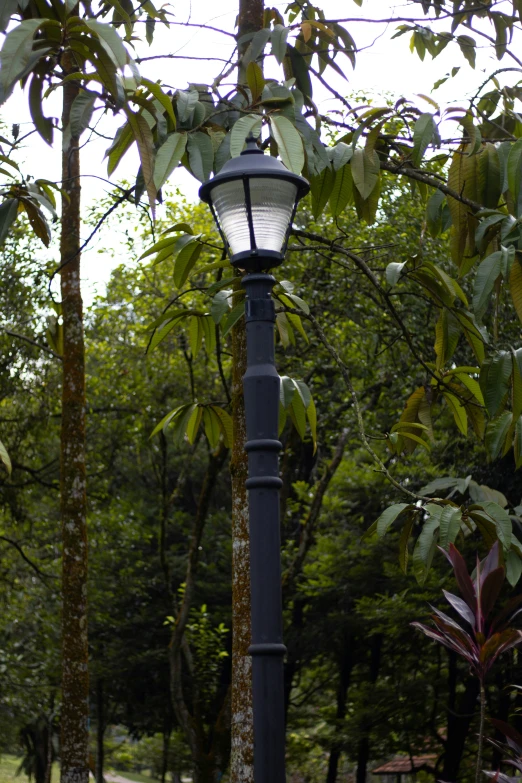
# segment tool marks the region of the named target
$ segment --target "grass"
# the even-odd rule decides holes
[[[124,771],[111,768],[107,772],[115,774],[125,778],[136,783],[155,783],[156,779],[150,776],[151,775],[141,774],[136,772]],[[0,783],[2,783],[1,779]]]
[[[29,783],[29,779],[25,773],[16,774],[20,766],[21,758],[13,755],[5,753],[0,756],[0,783]],[[134,783],[157,783],[155,778],[149,775],[126,771],[110,768],[105,771],[125,778]],[[51,783],[58,783],[59,779],[59,766],[55,763],[52,770],[52,778]]]
[[[9,754],[2,754],[0,757],[0,783],[13,783],[16,779],[16,783],[28,783],[28,777],[23,773],[17,776],[16,774],[21,762],[21,757],[17,757]]]
[[[29,777],[24,773],[16,774],[20,766],[22,758],[14,755],[5,753],[0,756],[0,783],[29,783]],[[59,767],[55,762],[52,769],[51,783],[58,783],[59,779]],[[144,783],[142,780],[140,783]]]

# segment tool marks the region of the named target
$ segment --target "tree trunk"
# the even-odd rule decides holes
[[[340,657],[339,664],[339,682],[337,692],[336,727],[337,731],[340,731],[346,715],[347,694],[350,683],[353,666],[353,641],[349,636],[344,644],[345,654]],[[342,750],[342,744],[337,738],[333,744],[330,753],[327,774],[326,783],[336,783],[339,762]]]
[[[248,501],[245,483],[248,475],[248,462],[245,450],[246,430],[242,381],[246,368],[246,331],[245,322],[242,318],[232,330],[232,363],[233,369],[232,390],[233,445],[230,465],[232,492],[232,626],[233,633],[232,650],[231,699],[231,744],[230,783],[253,783],[253,724],[251,670],[251,659],[248,653],[251,635],[250,600],[250,572],[248,510]],[[250,32],[255,32],[263,27],[264,0],[239,0],[238,38]],[[239,83],[246,83],[246,74],[240,66]],[[243,44],[239,52],[246,50]]]
[[[96,783],[104,783],[103,768],[104,770],[104,744],[105,722],[105,712],[103,679],[99,677],[97,680],[96,695],[96,717],[97,721],[96,734],[96,767],[95,771]]]
[[[369,725],[363,726],[363,735],[359,742],[357,758],[357,764],[356,783],[366,783],[367,771],[367,767],[370,756]],[[382,646],[383,639],[382,635],[373,635],[371,643],[370,672],[370,684],[375,684],[377,680],[380,666]]]
[[[87,618],[87,540],[86,515],[85,412],[85,367],[82,300],[80,286],[80,161],[78,137],[70,137],[68,142],[65,130],[69,124],[70,109],[79,89],[75,82],[67,82],[63,87],[63,103],[62,126],[64,130],[62,148],[62,186],[65,192],[62,198],[61,255],[61,284],[63,331],[63,369],[61,447],[61,509],[63,552],[62,557],[62,693],[61,718],[61,783],[88,783],[89,776],[88,757],[88,645]],[[61,58],[64,75],[76,70],[70,53],[66,50]]]
[[[165,725],[163,733],[162,763],[161,776],[161,783],[166,783],[167,776],[169,763],[169,754],[170,746],[171,728],[170,721],[165,721]]]
[[[447,738],[445,746],[444,763],[441,779],[445,781],[456,781],[458,775],[461,762],[469,729],[474,716],[479,688],[477,679],[469,676],[465,684],[465,689],[457,703],[456,690],[458,676],[456,654],[449,652],[449,668],[448,672],[449,690]]]

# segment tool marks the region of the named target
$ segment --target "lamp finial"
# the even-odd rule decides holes
[[[242,151],[241,155],[254,154],[263,154],[263,151],[258,147],[257,143],[257,139],[251,130],[245,139],[246,143],[246,148]]]

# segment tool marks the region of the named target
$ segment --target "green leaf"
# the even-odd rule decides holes
[[[118,33],[114,27],[108,24],[102,23],[96,20],[86,18],[83,21],[86,26],[99,37],[101,43],[117,67],[123,70],[128,62],[128,54]]]
[[[243,301],[238,304],[233,307],[233,308],[225,317],[221,322],[222,333],[225,337],[237,322],[244,314],[245,310],[245,305]]]
[[[181,122],[187,121],[190,117],[199,99],[199,94],[197,90],[183,91],[179,90],[176,95],[177,101],[176,103],[178,115]]]
[[[496,503],[492,501],[485,501],[479,504],[494,522],[498,538],[506,551],[510,549],[512,536],[512,524],[509,514]]]
[[[12,224],[16,219],[18,211],[18,199],[8,198],[3,201],[0,205],[0,246],[3,244]]]
[[[306,407],[306,412],[314,445],[314,455],[317,449],[317,418],[316,407],[313,398],[312,398],[307,408]]]
[[[436,126],[434,116],[430,113],[423,113],[415,123],[413,134],[413,144],[412,161],[413,165],[418,166],[422,160],[427,149],[432,140],[436,130]]]
[[[213,320],[216,325],[219,324],[224,315],[230,310],[230,297],[233,292],[229,289],[222,290],[215,294],[211,302],[210,313]]]
[[[271,36],[271,30],[268,28],[262,28],[255,33],[243,58],[243,66],[247,66],[250,62],[258,59],[264,51],[266,45]]]
[[[271,118],[271,131],[277,143],[279,154],[285,166],[291,171],[297,174],[300,174],[304,166],[305,161],[303,143],[301,136],[292,123],[287,118],[282,115],[273,115]]]
[[[271,52],[276,58],[279,64],[281,65],[286,54],[289,29],[280,24],[276,24],[273,29],[271,36]]]
[[[356,149],[351,160],[353,181],[360,194],[363,199],[367,199],[370,195],[377,184],[380,167],[378,155],[374,150],[371,154],[361,149]]]
[[[402,571],[406,574],[409,556],[408,544],[411,533],[417,514],[412,512],[406,522],[401,532],[399,543],[399,564]]]
[[[491,293],[492,293],[496,281],[501,273],[502,263],[502,255],[500,251],[496,251],[487,257],[480,265],[474,282],[473,305],[476,317],[480,320],[486,311]]]
[[[154,169],[154,183],[157,190],[161,188],[171,174],[178,165],[185,151],[187,143],[187,134],[181,133],[174,133],[169,135],[157,152]]]
[[[265,82],[262,71],[257,62],[253,61],[247,65],[246,72],[247,83],[252,96],[252,102],[255,103],[260,96],[265,85]]]
[[[196,358],[201,347],[204,334],[204,330],[199,316],[192,316],[190,320],[189,331],[189,341],[192,357]]]
[[[469,36],[465,35],[461,35],[456,39],[464,56],[472,68],[475,68],[475,64],[476,54],[475,49],[476,43],[474,39]]]
[[[164,93],[159,83],[150,80],[145,78],[141,78],[141,84],[148,89],[151,94],[156,98],[169,116],[175,129],[176,126],[176,119],[171,97]]]
[[[512,358],[510,353],[506,351],[500,351],[491,358],[484,361],[481,369],[479,382],[483,393],[485,405],[488,412],[491,417],[495,416],[498,412],[507,394],[509,386],[509,381],[512,371]]]
[[[468,155],[472,155],[478,152],[481,146],[482,140],[481,134],[479,128],[474,125],[472,114],[468,111],[464,116],[459,119],[460,124],[463,126],[469,138],[470,148],[467,153]]]
[[[237,157],[242,151],[245,145],[245,139],[251,132],[254,136],[259,137],[261,128],[262,118],[258,115],[250,114],[242,117],[235,123],[232,129],[230,139],[230,153],[231,157]]]
[[[188,441],[192,445],[194,442],[202,419],[203,413],[203,407],[200,405],[195,405],[191,415],[188,419],[186,426],[186,433]]]
[[[400,277],[401,272],[404,267],[407,263],[407,261],[403,262],[392,262],[387,265],[385,272],[386,279],[389,285],[392,286],[396,285]]]
[[[522,212],[522,190],[521,186],[522,170],[522,137],[511,146],[507,161],[507,177],[508,187],[513,199],[516,217],[520,216]]]
[[[38,59],[49,50],[42,50],[36,55],[33,51],[33,45],[34,37],[37,31],[45,21],[44,19],[28,19],[23,21],[6,35],[0,54],[0,106],[8,98],[15,84],[27,72],[27,68],[32,65],[35,55]]]
[[[8,453],[5,447],[0,440],[0,461],[6,469],[10,476],[12,472],[12,464]]]
[[[188,403],[177,408],[167,414],[156,426],[149,437],[151,438],[161,431],[165,432],[168,427],[173,420],[183,415],[187,412],[191,414],[195,405]]]
[[[165,316],[165,319],[155,330],[148,347],[149,352],[155,349],[165,338],[180,322],[181,318],[185,317],[186,313],[185,313],[172,317]]]
[[[445,202],[445,195],[441,190],[436,190],[427,202],[426,213],[426,217],[429,234],[433,237],[437,237],[443,230],[443,205]]]
[[[52,145],[54,128],[52,119],[43,116],[42,101],[43,79],[39,74],[33,74],[29,90],[29,106],[32,119],[39,134],[47,144]]]
[[[521,256],[520,252],[517,252],[512,264],[509,279],[509,284],[510,292],[515,309],[519,319],[522,323],[522,269]]]
[[[287,318],[286,313],[281,312],[276,315],[276,325],[283,347],[286,348],[292,343],[294,342],[293,335],[293,331],[291,326]]]
[[[413,564],[413,572],[418,582],[422,585],[425,581],[436,549],[438,538],[438,531],[440,523],[440,514],[433,514],[425,521],[421,532],[415,545],[412,558]]]
[[[467,416],[466,409],[454,395],[447,392],[443,392],[443,396],[451,410],[458,428],[463,435],[467,435]]]
[[[505,556],[506,578],[511,586],[515,586],[519,580],[522,573],[522,561],[519,555],[514,550],[510,550]]]
[[[83,132],[87,129],[91,120],[96,100],[98,96],[94,93],[82,90],[75,98],[71,107],[70,116],[70,132],[73,137],[80,137]]]
[[[342,214],[347,205],[353,201],[353,185],[352,170],[350,165],[346,164],[336,172],[332,191],[329,200],[329,206],[332,213],[333,217],[337,217]]]
[[[508,412],[504,412],[497,418],[490,420],[486,428],[485,439],[485,445],[491,460],[496,460],[503,450],[506,438],[512,422],[512,413]]]
[[[214,410],[210,407],[205,407],[203,410],[203,416],[205,431],[210,446],[213,450],[217,447],[221,433],[221,422],[220,418]]]
[[[181,288],[185,283],[200,255],[204,246],[193,237],[191,241],[187,241],[182,248],[176,258],[174,269],[174,282],[177,288]],[[186,239],[186,235],[177,241]]]
[[[127,108],[126,112],[128,121],[137,144],[141,163],[141,168],[146,190],[148,195],[151,211],[154,216],[155,210],[155,203],[157,191],[154,184],[154,149],[152,133],[143,115],[141,114],[136,114]]]
[[[376,530],[379,538],[383,537],[393,523],[402,513],[406,509],[413,509],[412,504],[401,503],[395,504],[385,509],[376,522]]]
[[[212,405],[210,407],[220,419],[222,431],[224,438],[224,443],[227,448],[231,448],[233,444],[233,424],[231,416],[222,408],[218,406]]]
[[[296,386],[293,379],[288,376],[282,376],[280,379],[280,397],[281,403],[284,409],[287,409],[291,403],[291,402],[296,391]]]
[[[353,147],[343,142],[338,142],[333,149],[332,158],[332,163],[333,167],[336,172],[343,168],[348,163],[349,163],[353,155]]]
[[[520,416],[516,423],[515,429],[514,448],[514,452],[515,464],[517,471],[522,465],[522,416]]]
[[[195,177],[202,182],[206,181],[210,176],[212,170],[214,154],[212,142],[209,136],[205,133],[198,131],[189,135],[187,146],[190,168]]]
[[[310,179],[312,202],[312,210],[314,219],[318,220],[329,200],[334,184],[335,178],[335,174],[331,168],[328,167],[323,170],[321,174]]]
[[[461,526],[462,516],[462,512],[460,508],[456,508],[450,505],[445,505],[440,516],[440,546],[447,550],[450,543],[454,543]]]
[[[132,144],[134,137],[130,123],[127,122],[118,129],[113,142],[106,152],[105,154],[108,159],[108,176],[111,176],[117,167],[123,156]]]
[[[288,412],[293,423],[301,439],[304,440],[306,429],[306,410],[302,400],[299,394],[295,394],[288,408]]]
[[[447,374],[457,379],[467,388],[479,403],[480,405],[484,405],[484,398],[479,383],[465,372],[457,372],[458,368]]]

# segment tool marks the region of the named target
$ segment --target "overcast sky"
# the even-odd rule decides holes
[[[409,51],[409,35],[391,40],[399,24],[394,22],[386,25],[353,21],[346,24],[359,50],[355,72],[345,60],[346,80],[329,72],[330,83],[344,96],[362,90],[369,94],[414,97],[417,93],[431,94],[442,106],[463,100],[472,93],[498,65],[491,52],[485,49],[477,51],[477,67],[474,71],[465,61],[456,44],[450,44],[438,58],[432,61],[428,53],[423,63]],[[212,31],[182,26],[182,22],[203,23],[233,32],[238,0],[191,0],[178,0],[173,6],[177,23],[168,29],[158,25],[153,46],[137,43],[137,55],[175,54],[178,59],[145,61],[140,67],[142,73],[153,80],[158,79],[173,88],[185,89],[189,82],[210,83],[222,64],[218,61],[183,60],[185,56],[229,59],[231,38]],[[410,5],[379,0],[365,0],[361,9],[352,0],[325,0],[320,4],[328,18],[353,18],[369,17],[373,19],[412,15]],[[106,231],[100,233],[97,241],[83,256],[84,292],[88,303],[97,289],[101,293],[114,263],[107,254],[98,252],[109,243],[114,246],[118,238]],[[95,177],[107,177],[104,154],[110,142],[95,137],[84,150],[82,161],[84,206],[92,205],[99,197],[101,187],[107,193],[111,187]],[[59,136],[55,135],[55,149],[51,149],[38,136],[32,135],[24,150],[23,172],[37,178],[56,179],[60,169]],[[22,123],[21,132],[27,131],[29,120],[25,95],[18,89],[2,109],[1,116],[5,123]],[[196,200],[199,184],[183,169],[179,168],[171,177],[170,188],[178,187],[190,200]],[[127,155],[113,177],[113,182],[123,178],[133,181],[139,164],[137,152]],[[335,106],[335,102],[321,85],[314,86],[314,98],[323,114]],[[113,134],[122,121],[120,117],[103,119],[97,127],[105,135]],[[461,65],[459,74],[432,94],[433,83],[446,74],[455,65]],[[45,103],[46,115],[59,116],[59,92]],[[267,76],[277,75],[277,71],[268,64]],[[446,21],[440,29],[448,29]],[[276,4],[284,10],[285,4]],[[85,132],[82,142],[89,136]]]

